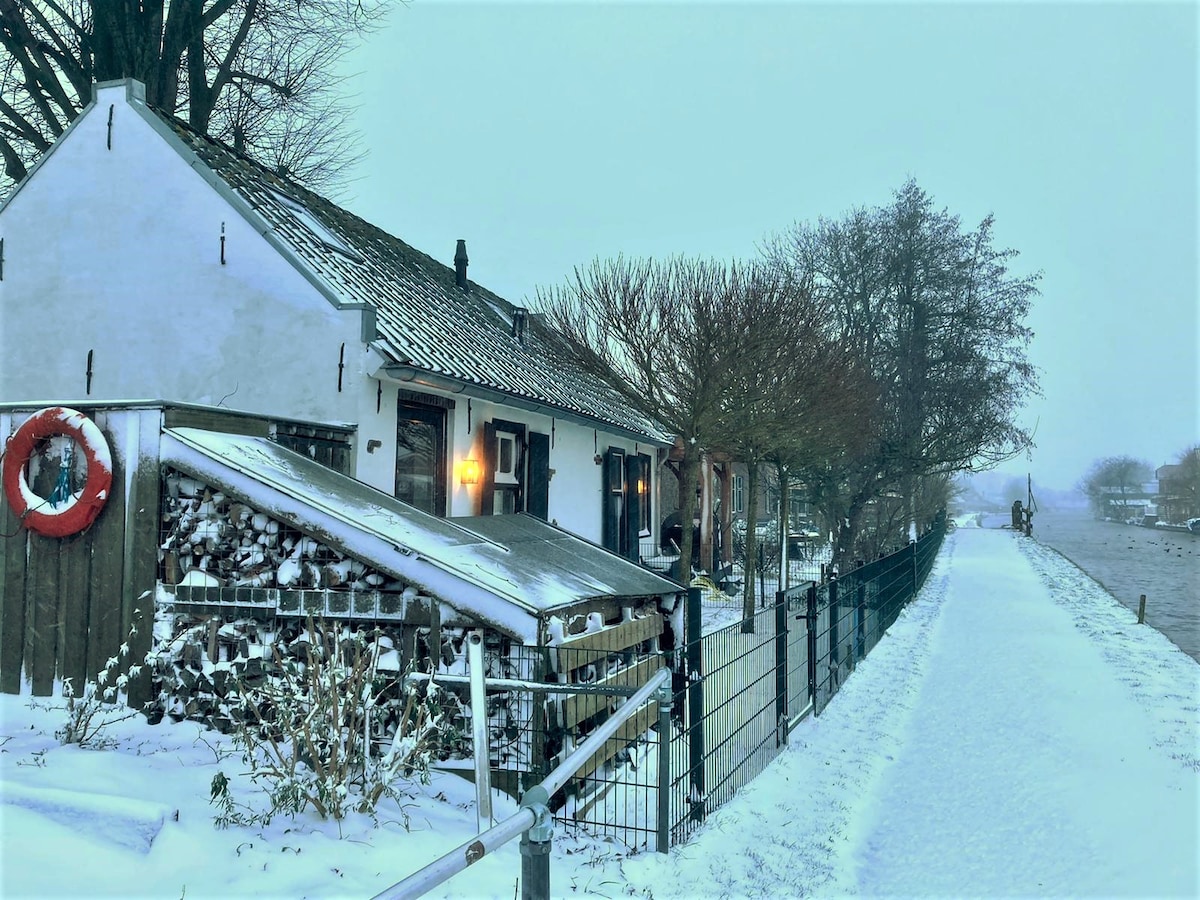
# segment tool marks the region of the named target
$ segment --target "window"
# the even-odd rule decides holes
[[[398,404],[395,496],[402,501],[431,514],[441,516],[446,515],[446,409],[400,400]]]
[[[532,431],[524,424],[495,419],[483,425],[483,472],[480,495],[480,515],[499,515],[526,512],[544,519],[549,519],[550,442],[548,435]]]
[[[652,508],[651,500],[652,494],[652,467],[651,458],[645,454],[639,454],[637,458],[639,465],[639,475],[636,486],[638,499],[640,528],[638,537],[647,537],[651,536]]]
[[[735,475],[732,478],[731,498],[732,506],[732,511],[736,514],[741,514],[745,512],[745,476]]]
[[[512,432],[497,430],[496,435],[496,453],[495,482],[497,486],[504,485],[513,486],[521,484],[517,472],[519,440],[518,434]]]

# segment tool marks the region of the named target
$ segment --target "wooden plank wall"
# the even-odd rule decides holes
[[[35,696],[50,696],[62,678],[71,678],[76,689],[97,675],[129,635],[137,609],[146,621],[131,644],[131,658],[140,659],[151,645],[157,557],[157,531],[159,515],[158,443],[160,412],[155,409],[97,411],[92,415],[112,449],[114,474],[110,496],[93,525],[84,532],[64,538],[46,538],[23,529],[0,491],[0,692],[20,693],[25,683]],[[0,413],[0,440],[6,440],[29,414]],[[129,702],[138,705],[149,697],[145,680],[131,687]],[[52,488],[54,472],[44,472],[32,487],[44,497]],[[132,479],[127,477],[129,459],[136,460]]]

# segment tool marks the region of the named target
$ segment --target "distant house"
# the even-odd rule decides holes
[[[1197,499],[1194,485],[1189,488],[1187,481],[1185,466],[1178,464],[1167,464],[1156,469],[1157,486],[1156,500],[1161,521],[1174,524],[1182,524],[1194,518],[1200,517],[1200,504]]]
[[[654,541],[661,512],[653,507],[660,463],[671,443],[660,427],[627,408],[607,387],[553,361],[550,337],[535,316],[469,280],[466,243],[458,240],[452,268],[145,103],[144,85],[130,80],[98,84],[91,102],[0,207],[0,398],[7,401],[150,400],[215,405],[276,417],[354,426],[349,468],[352,476],[434,516],[464,516],[527,512],[633,559],[640,541]]]
[[[1134,486],[1108,486],[1099,488],[1099,498],[1100,508],[1106,518],[1122,522],[1134,520],[1140,524],[1148,520],[1152,522],[1158,518],[1160,513],[1155,501],[1158,489],[1155,483],[1145,483]]]

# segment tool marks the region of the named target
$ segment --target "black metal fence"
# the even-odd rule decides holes
[[[810,713],[820,714],[858,661],[866,656],[913,598],[930,571],[945,533],[940,526],[900,551],[820,584],[812,581],[776,593],[774,604],[755,613],[752,632],[743,621],[703,636],[691,622],[677,671],[681,673],[675,699],[676,725],[670,750],[671,844],[686,839],[709,812],[722,805],[765,768],[786,745],[789,730]],[[700,606],[699,591],[692,589],[692,608]]]
[[[493,784],[514,794],[537,781],[625,699],[620,693],[604,694],[604,684],[622,684],[615,674],[630,672],[626,693],[664,664],[674,670],[667,770],[660,766],[661,723],[655,704],[647,704],[551,802],[557,823],[612,839],[634,850],[661,850],[687,839],[708,814],[732,798],[740,788],[759,774],[786,746],[789,731],[808,714],[820,714],[859,661],[870,652],[926,579],[944,536],[938,528],[898,552],[821,583],[809,581],[774,594],[773,601],[755,611],[751,626],[743,620],[703,635],[702,590],[691,588],[683,638],[656,654],[597,653],[593,659],[558,660],[555,649],[511,647],[489,658],[487,678],[517,678],[546,683],[544,688],[489,691],[487,711]]]

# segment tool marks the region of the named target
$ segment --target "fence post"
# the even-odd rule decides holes
[[[550,796],[540,784],[533,787],[522,796],[521,806],[530,808],[536,816],[534,825],[522,833],[520,844],[521,866],[521,900],[550,900],[550,856],[552,845],[553,819],[548,807]]]
[[[690,787],[689,800],[692,804],[691,817],[694,821],[702,821],[705,815],[706,798],[705,789],[704,693],[703,686],[704,667],[702,645],[701,588],[689,588],[686,628],[687,650],[687,670],[689,753],[689,775]]]
[[[909,551],[911,555],[911,582],[912,586],[909,598],[905,601],[905,605],[913,599],[915,599],[916,594],[919,587],[918,570],[917,541],[910,541],[909,547]]]
[[[808,689],[810,701],[813,705],[814,715],[819,715],[819,710],[817,702],[817,586],[814,582],[808,587],[806,599]]]
[[[664,854],[669,853],[671,824],[671,788],[672,782],[670,766],[671,756],[670,752],[672,732],[670,719],[673,706],[673,695],[669,681],[660,688],[657,696],[659,717],[658,778],[657,818],[657,851]]]
[[[781,590],[776,592],[775,619],[776,636],[775,643],[777,736],[776,734],[777,747],[786,745],[788,737],[788,698],[787,694],[788,676],[788,667],[787,650],[788,638],[786,593]]]
[[[831,694],[837,690],[840,685],[839,621],[840,617],[839,600],[839,578],[835,576],[830,579],[828,590],[829,594],[829,654],[830,684]]]
[[[856,596],[855,636],[855,650],[856,662],[861,660],[865,655],[866,586],[866,582],[860,577],[858,581]]]

